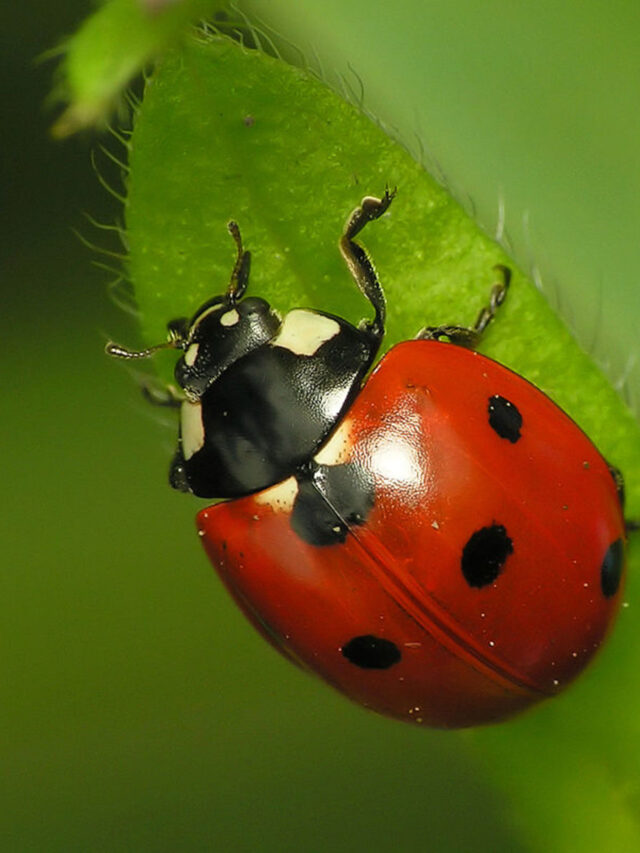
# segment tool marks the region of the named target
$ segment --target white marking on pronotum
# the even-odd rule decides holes
[[[343,464],[349,460],[350,453],[352,445],[351,432],[351,422],[347,418],[330,437],[318,452],[314,458],[318,464],[331,465]]]
[[[196,360],[199,348],[199,343],[195,343],[190,345],[185,353],[184,357],[184,361],[186,365],[190,367],[193,366]]]
[[[237,324],[239,320],[239,312],[235,309],[231,309],[222,315],[220,319],[220,324],[223,326],[231,326]]]
[[[298,485],[294,476],[289,478],[274,486],[255,495],[254,498],[255,502],[259,504],[270,505],[275,511],[288,512],[292,510],[298,491]]]
[[[305,309],[294,309],[285,316],[279,334],[272,340],[272,345],[287,349],[297,355],[313,356],[320,346],[341,332],[338,321]]]
[[[185,460],[189,460],[193,455],[201,449],[204,444],[205,438],[205,432],[202,417],[202,407],[200,402],[194,402],[186,401],[182,404],[181,411],[181,440],[182,452]]]

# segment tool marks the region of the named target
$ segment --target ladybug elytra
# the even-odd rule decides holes
[[[174,373],[181,392],[171,397],[180,408],[180,442],[169,473],[173,487],[206,498],[226,499],[199,512],[196,524],[207,554],[230,593],[253,624],[278,650],[366,707],[403,720],[440,727],[463,727],[502,720],[562,690],[585,666],[604,639],[620,604],[626,541],[621,475],[610,467],[579,427],[538,388],[474,349],[507,293],[511,273],[501,265],[488,303],[473,326],[427,327],[413,340],[394,346],[370,374],[385,331],[385,297],[371,262],[355,238],[366,224],[386,213],[394,195],[388,191],[379,199],[367,196],[349,217],[339,247],[355,282],[372,307],[374,316],[357,327],[330,313],[297,308],[281,316],[262,298],[246,295],[250,263],[235,222],[228,225],[238,251],[227,292],[203,304],[192,319],[170,322],[168,346],[182,351]],[[108,353],[127,358],[148,356],[160,347],[134,352],[110,343]]]

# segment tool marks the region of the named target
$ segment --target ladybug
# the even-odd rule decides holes
[[[385,297],[369,257],[355,238],[365,225],[385,214],[395,194],[387,190],[381,198],[365,197],[348,219],[339,246],[352,278],[373,309],[373,318],[354,326],[334,314],[299,307],[282,316],[260,297],[246,295],[251,260],[234,221],[228,226],[238,251],[227,292],[208,301],[191,318],[172,321],[167,342],[138,352],[109,343],[109,354],[127,358],[145,357],[164,346],[182,351],[174,375],[181,390],[171,398],[180,408],[179,442],[170,470],[171,486],[202,498],[225,499],[198,512],[197,529],[212,564],[240,608],[265,638],[291,661],[313,672],[366,708],[413,723],[450,729],[500,721],[559,692],[579,674],[600,646],[620,606],[626,543],[622,479],[568,415],[528,381],[474,349],[507,293],[511,271],[501,265],[489,301],[473,326],[429,327],[391,349],[370,373],[385,332]]]

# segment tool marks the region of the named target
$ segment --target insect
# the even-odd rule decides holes
[[[197,529],[211,562],[242,611],[267,640],[293,662],[316,673],[364,707],[417,724],[454,728],[499,721],[561,691],[587,664],[604,639],[620,604],[626,545],[622,477],[560,408],[528,381],[474,349],[506,296],[511,272],[501,265],[487,305],[473,326],[430,327],[390,350],[370,374],[385,332],[385,297],[370,259],[355,238],[366,225],[386,212],[395,194],[386,190],[382,198],[365,197],[348,219],[339,246],[350,273],[374,313],[357,327],[328,312],[298,308],[281,316],[262,297],[246,295],[250,264],[236,223],[228,223],[238,254],[226,292],[207,301],[191,318],[171,321],[167,342],[138,352],[109,343],[109,354],[126,358],[146,357],[164,346],[182,351],[175,370],[181,419],[178,446],[170,471],[171,486],[204,498],[225,499],[198,512]]]

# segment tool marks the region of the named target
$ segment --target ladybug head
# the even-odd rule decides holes
[[[281,321],[278,315],[263,298],[251,297],[238,300],[237,295],[228,293],[224,296],[213,298],[202,305],[187,326],[185,336],[176,345],[185,351],[176,365],[174,377],[189,399],[198,400],[206,390],[230,365],[249,352],[270,341],[280,329]],[[179,326],[184,321],[175,321],[169,325],[169,335],[179,333],[185,328]]]
[[[207,389],[230,365],[249,352],[273,339],[281,327],[280,317],[265,300],[258,297],[243,298],[248,284],[251,254],[243,248],[238,224],[232,221],[228,223],[228,229],[236,244],[237,256],[226,292],[207,301],[199,308],[191,319],[179,318],[168,323],[169,336],[167,341],[143,350],[130,350],[112,342],[107,344],[106,351],[109,355],[128,359],[149,357],[160,349],[171,348],[183,350],[183,354],[176,365],[175,376],[186,397],[193,402],[199,400]]]

